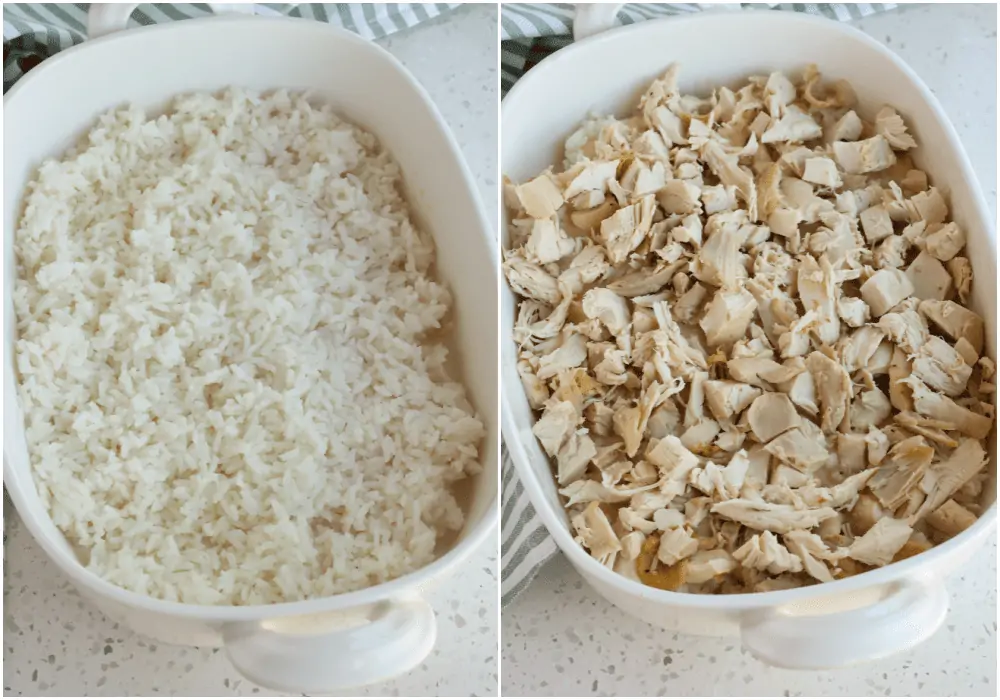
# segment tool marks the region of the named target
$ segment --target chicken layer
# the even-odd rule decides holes
[[[708,98],[681,94],[675,65],[649,87],[628,118],[592,118],[566,140],[564,166],[518,184],[504,183],[513,241],[502,265],[510,286],[520,297],[514,333],[524,391],[538,418],[533,430],[552,463],[577,540],[594,558],[621,574],[661,589],[698,593],[762,592],[831,581],[918,554],[968,528],[980,513],[987,455],[984,446],[994,424],[995,363],[984,354],[984,319],[967,308],[973,277],[961,226],[951,220],[946,197],[910,159],[917,143],[893,107],[860,116],[848,83],[825,83],[812,65],[795,82],[781,73],[751,77],[741,89],[717,88]]]

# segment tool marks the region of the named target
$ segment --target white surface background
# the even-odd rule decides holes
[[[678,635],[655,628],[619,612],[587,586],[561,555],[547,565],[523,595],[503,611],[501,685],[504,696],[546,695],[601,696],[997,696],[996,597],[996,539],[995,535],[965,571],[948,582],[952,605],[945,625],[932,639],[910,653],[849,670],[822,673],[785,671],[766,667],[742,651],[738,641]],[[854,23],[905,59],[936,94],[963,140],[995,218],[997,175],[997,5],[939,5],[908,7]]]
[[[27,532],[15,514],[6,515],[3,659],[4,695],[49,696],[274,696],[241,678],[218,651],[155,644],[107,620],[81,600]],[[495,6],[465,7],[434,21],[380,41],[409,68],[428,91],[452,129],[477,180],[490,220],[497,220],[497,115],[499,95],[497,64],[497,23]],[[438,620],[438,642],[432,654],[418,669],[392,682],[353,691],[348,695],[391,696],[495,696],[497,692],[497,538],[491,535],[459,575],[430,595]]]

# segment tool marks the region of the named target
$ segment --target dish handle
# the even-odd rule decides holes
[[[93,39],[117,31],[124,30],[133,11],[137,8],[139,4],[126,3],[122,4],[112,3],[91,3],[88,13],[88,38]],[[230,13],[255,14],[254,3],[234,3],[230,4],[214,3],[207,4],[215,14]]]
[[[341,612],[322,615],[225,624],[222,629],[226,655],[235,668],[250,681],[270,689],[301,694],[322,694],[375,683],[401,674],[415,667],[429,654],[436,640],[436,623],[432,607],[420,597],[377,604],[361,615]]]
[[[933,635],[943,623],[948,609],[948,596],[943,581],[935,579],[908,581],[895,584],[886,596],[872,604],[849,610],[819,615],[810,615],[807,610],[790,611],[779,609],[756,615],[752,614],[741,624],[742,644],[753,656],[773,666],[790,669],[815,670],[843,667],[892,655],[914,647]]]

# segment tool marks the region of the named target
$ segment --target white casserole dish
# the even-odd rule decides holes
[[[898,57],[858,30],[830,21],[801,14],[766,11],[703,14],[648,22],[608,31],[615,9],[590,5],[578,8],[577,36],[596,34],[552,55],[525,75],[503,101],[501,173],[515,181],[524,181],[559,161],[564,140],[588,113],[623,114],[632,109],[645,88],[673,62],[681,62],[681,91],[703,94],[719,84],[736,85],[749,74],[801,70],[806,63],[816,63],[825,77],[846,79],[856,88],[863,114],[873,114],[882,104],[893,104],[904,117],[920,144],[915,159],[950,199],[955,220],[966,230],[975,279],[971,307],[986,318],[988,355],[996,357],[996,244],[992,221],[975,175],[951,124],[929,89]],[[761,594],[702,596],[661,591],[624,578],[603,567],[574,542],[548,460],[531,432],[534,418],[517,374],[515,346],[511,338],[517,304],[514,295],[505,284],[501,294],[503,433],[527,495],[562,551],[585,579],[610,602],[653,625],[693,634],[740,636],[746,649],[769,664],[793,668],[831,668],[878,658],[910,648],[930,636],[944,622],[948,601],[943,579],[971,558],[996,526],[996,439],[990,445],[989,508],[973,527],[948,542],[914,558],[852,578],[799,589]],[[501,229],[505,247],[508,239],[506,220]]]
[[[497,302],[497,252],[492,226],[486,218],[473,180],[452,135],[425,91],[396,59],[381,48],[350,33],[317,22],[238,16],[192,20],[120,32],[87,42],[47,60],[18,82],[4,98],[4,483],[30,533],[85,596],[110,617],[136,631],[169,643],[222,647],[239,671],[260,685],[293,692],[316,693],[367,684],[402,673],[420,663],[433,647],[436,632],[434,613],[421,594],[446,580],[486,538],[495,524],[497,509],[497,332],[494,312]],[[313,91],[350,120],[373,132],[401,166],[413,212],[437,243],[437,271],[453,292],[456,361],[472,402],[489,429],[481,453],[484,472],[475,479],[465,527],[453,546],[435,562],[405,577],[364,590],[322,599],[265,606],[211,607],[165,602],[120,589],[82,567],[40,503],[31,476],[13,365],[14,322],[12,291],[17,275],[12,245],[24,185],[44,158],[59,155],[106,110],[129,101],[152,109],[181,92],[216,90],[232,85],[255,89],[284,88]],[[132,6],[106,6],[91,16],[92,35],[123,28]]]

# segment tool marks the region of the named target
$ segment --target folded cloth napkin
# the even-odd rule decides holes
[[[60,51],[82,42],[87,38],[87,15],[89,4],[52,3],[38,4],[15,4],[3,5],[4,87],[5,93],[22,75],[43,60]],[[461,4],[408,4],[340,3],[336,4],[288,3],[286,4],[255,4],[255,14],[297,17],[329,23],[349,30],[367,39],[378,39],[425,22],[454,9]],[[130,26],[148,25],[207,16],[213,13],[206,4],[165,4],[142,4],[132,14]]]
[[[524,491],[507,450],[502,447],[501,555],[501,607],[508,605],[528,586],[543,564],[555,554],[557,549]],[[503,96],[524,73],[548,55],[572,43],[573,4],[516,4],[502,4],[501,17],[501,89]],[[842,21],[849,21],[893,9],[895,4],[758,4],[726,5],[731,10],[779,10],[804,12]],[[631,24],[649,19],[700,12],[704,6],[697,4],[656,4],[636,3],[624,5],[617,15],[620,24]]]

